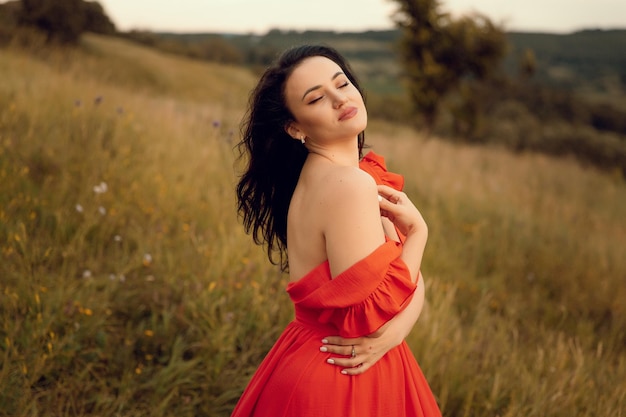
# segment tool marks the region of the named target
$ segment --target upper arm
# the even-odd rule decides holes
[[[331,176],[327,182],[323,207],[323,230],[331,275],[335,277],[358,261],[364,258],[385,242],[378,201],[378,192],[374,180],[366,173],[359,170],[343,169]]]

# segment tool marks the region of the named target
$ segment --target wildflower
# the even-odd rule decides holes
[[[120,274],[118,278],[120,282],[125,282],[125,278],[126,279],[124,274]]]
[[[87,269],[88,270],[84,270],[82,276],[83,278],[87,279],[92,277],[92,275],[91,271]]]
[[[83,213],[84,209],[82,205],[80,204],[76,204],[75,207],[76,211],[80,213]]]
[[[143,257],[143,262],[142,260],[143,265],[147,267],[148,266],[152,263],[153,258],[152,258],[151,254],[147,253],[145,253]]]
[[[109,278],[111,281],[115,281],[116,277],[116,275],[115,274],[111,274],[110,273]]]
[[[232,312],[227,312],[224,317],[224,321],[227,323],[232,322],[235,317],[235,314]]]
[[[212,122],[212,126],[215,128],[218,128],[220,126],[220,122],[219,120],[215,120]]]
[[[96,105],[100,105],[103,100],[103,96],[97,96],[96,98],[95,96],[94,103]]]
[[[103,216],[107,214],[106,208],[102,207],[104,206],[100,206],[98,208],[98,212]]]
[[[83,313],[88,316],[92,316],[94,311],[89,308],[84,308],[84,309]]]
[[[113,239],[116,242],[120,242],[122,241],[122,237],[119,235],[115,235]]]
[[[144,331],[144,335],[147,337],[152,337],[154,336],[154,332],[152,330],[148,329]]]
[[[103,180],[101,183],[93,187],[93,191],[97,194],[102,194],[108,191],[108,186]]]

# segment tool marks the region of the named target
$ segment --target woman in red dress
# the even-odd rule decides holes
[[[288,50],[264,73],[252,94],[239,149],[248,165],[237,186],[238,206],[245,227],[257,243],[266,245],[270,261],[276,253],[290,279],[287,290],[295,308],[295,316],[255,373],[231,416],[304,417],[441,416],[436,401],[415,359],[404,340],[419,316],[424,300],[424,285],[420,267],[428,232],[421,214],[402,191],[403,177],[387,171],[383,158],[371,152],[362,157],[367,116],[361,90],[348,64],[334,49],[322,46],[303,46]]]

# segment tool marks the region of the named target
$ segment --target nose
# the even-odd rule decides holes
[[[348,98],[343,93],[339,92],[335,92],[335,95],[333,103],[335,109],[338,109],[348,101]]]

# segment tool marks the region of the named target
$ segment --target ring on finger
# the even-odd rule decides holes
[[[351,356],[351,358],[355,358],[357,356],[356,352],[355,347],[356,346],[352,345]]]

